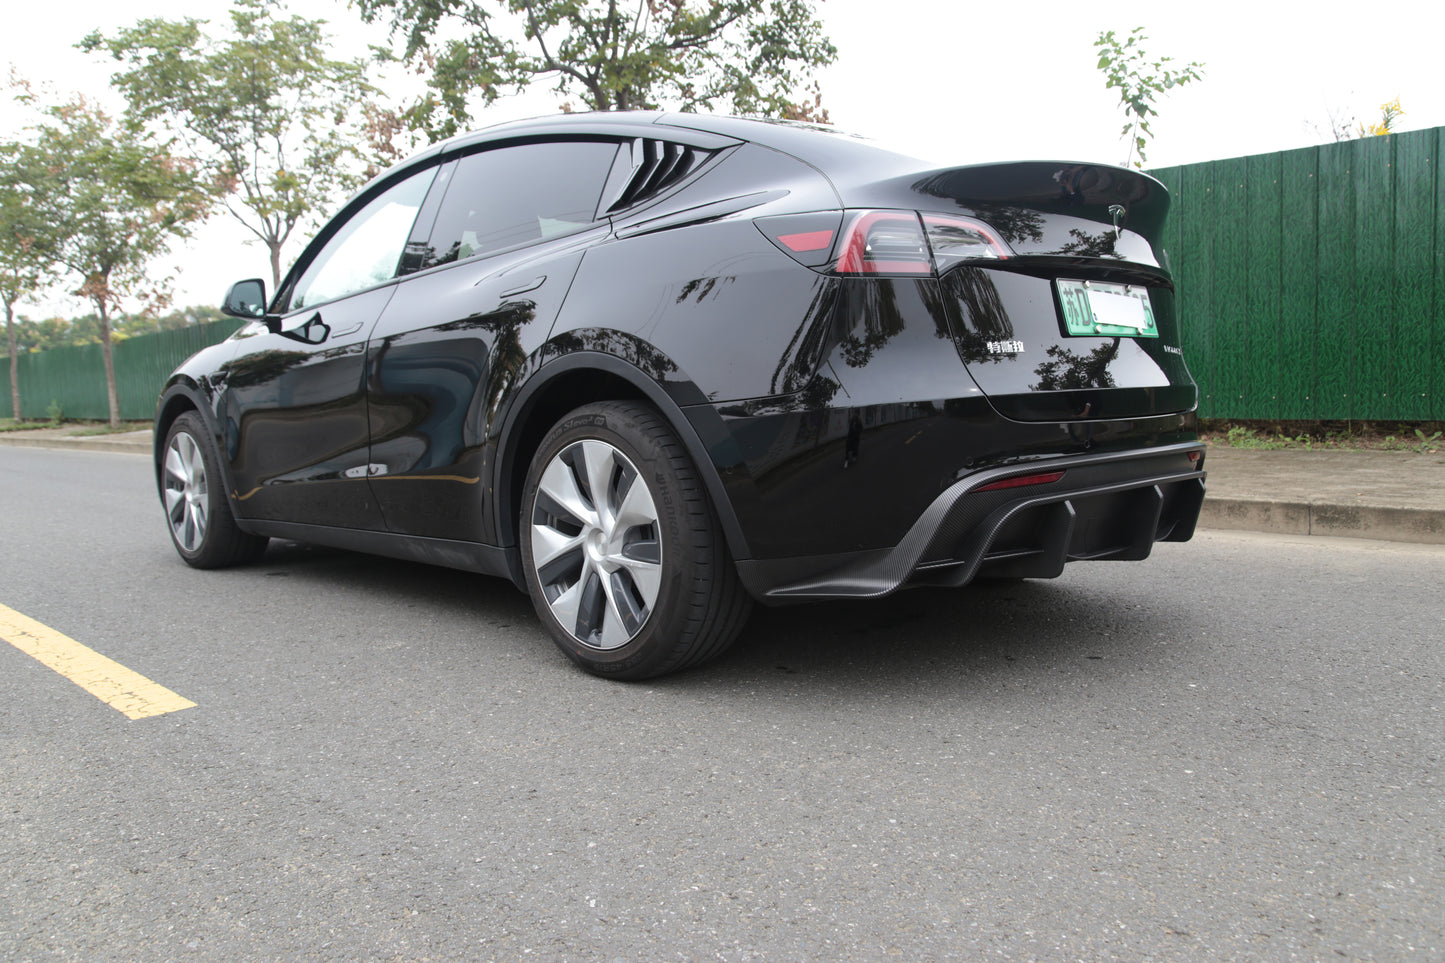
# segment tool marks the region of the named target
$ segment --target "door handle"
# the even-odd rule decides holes
[[[547,278],[543,275],[535,278],[530,281],[523,282],[518,285],[501,292],[498,297],[503,298],[507,298],[532,291],[540,287],[546,282]]]

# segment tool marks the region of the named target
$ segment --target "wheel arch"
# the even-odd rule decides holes
[[[163,391],[158,401],[153,436],[153,459],[158,495],[161,489],[167,437],[175,421],[186,412],[196,412],[206,427],[219,458],[219,467],[228,497],[234,491],[226,445],[214,410],[201,385],[184,376],[177,376]],[[238,517],[236,522],[244,528],[245,520]]]
[[[661,413],[684,446],[707,491],[734,560],[749,558],[751,553],[717,467],[684,406],[674,395],[695,395],[698,403],[706,401],[692,384],[680,383],[664,387],[632,364],[612,355],[579,351],[547,363],[519,391],[502,423],[493,478],[496,509],[496,530],[513,566],[513,579],[521,585],[518,522],[523,487],[528,467],[544,436],[565,414],[583,405],[599,401],[636,400],[650,403]],[[704,403],[700,409],[716,419],[716,414]]]
[[[198,412],[210,431],[215,432],[214,419],[208,416],[207,407],[198,387],[187,378],[169,384],[158,399],[153,435],[153,460],[159,489],[165,454],[167,437],[174,422],[184,413],[190,411]]]

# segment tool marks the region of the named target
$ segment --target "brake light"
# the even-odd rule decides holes
[[[873,209],[869,210],[825,211],[757,218],[754,223],[773,244],[800,263],[816,269],[827,269],[830,264],[832,273],[848,276],[935,276],[965,261],[1006,259],[1013,254],[992,226],[968,217],[930,212]]]
[[[887,274],[933,274],[933,264],[916,211],[864,211],[852,213],[845,226],[841,251],[835,267],[836,273],[848,275]]]
[[[1008,258],[1012,252],[993,229],[979,221],[958,216],[910,211],[873,210],[849,212],[844,224],[839,256],[834,267],[836,273],[846,275],[936,275],[963,261]]]
[[[984,223],[968,218],[928,213],[923,213],[922,218],[936,268],[939,273],[962,261],[984,259],[1008,259],[1012,252],[994,230]]]

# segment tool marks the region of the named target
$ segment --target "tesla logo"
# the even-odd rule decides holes
[[[986,343],[987,350],[992,354],[1015,354],[1024,352],[1025,346],[1023,342],[1016,340],[1008,340],[1004,341],[991,341]]]
[[[1127,214],[1126,208],[1122,205],[1115,204],[1109,206],[1108,211],[1112,219],[1116,240],[1120,237],[1122,228]]]

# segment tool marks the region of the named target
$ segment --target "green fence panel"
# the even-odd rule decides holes
[[[64,418],[100,420],[109,419],[109,410],[102,348],[99,344],[62,347],[19,356],[18,363],[22,418],[45,419],[52,404],[59,407]],[[186,358],[205,347],[225,339],[242,325],[239,321],[228,319],[176,330],[132,337],[111,346],[121,419],[146,421],[154,417],[157,397],[166,377]],[[0,373],[4,391],[0,406],[0,415],[14,418],[7,358]]]
[[[1432,358],[1442,335],[1435,306],[1442,293],[1435,261],[1436,221],[1440,214],[1440,204],[1421,203],[1421,198],[1440,198],[1437,161],[1442,130],[1428,131],[1429,137],[1391,137],[1395,147],[1394,166],[1395,197],[1392,211],[1394,253],[1390,284],[1395,308],[1394,349],[1388,353],[1395,357],[1390,405],[1394,413],[1391,417],[1401,420],[1424,420],[1429,418],[1429,398],[1440,398],[1444,386],[1440,364]]]
[[[1281,219],[1279,338],[1278,382],[1276,388],[1278,418],[1309,421],[1317,410],[1319,350],[1317,334],[1318,226],[1319,159],[1317,151],[1296,151],[1281,153],[1280,205]]]
[[[1445,147],[1445,129],[1437,128],[1433,159],[1435,169],[1433,195],[1436,200],[1432,278],[1434,278],[1434,296],[1429,318],[1432,341],[1432,387],[1425,409],[1434,411],[1429,417],[1434,420],[1445,418],[1445,201],[1445,173],[1441,172],[1442,160],[1441,149]]]
[[[20,357],[20,366],[22,405],[26,417],[37,418],[45,416],[51,406],[58,406],[64,417],[92,419],[107,417],[108,405],[101,345],[78,345],[59,348]]]
[[[1445,420],[1445,211],[1439,167],[1445,127],[1166,169],[1154,172],[1172,191],[1174,203],[1165,237],[1176,282],[1186,356],[1201,390],[1200,414],[1218,418],[1289,419]]]
[[[1355,185],[1352,144],[1345,143],[1321,147],[1319,175],[1316,332],[1318,355],[1316,408],[1328,417],[1346,418],[1359,417],[1355,410],[1356,308],[1357,295],[1355,201]]]
[[[1235,246],[1244,249],[1246,287],[1241,340],[1247,373],[1244,395],[1253,400],[1262,413],[1255,417],[1278,418],[1281,405],[1279,385],[1284,362],[1280,332],[1282,229],[1281,154],[1275,153],[1246,158],[1243,183],[1245,219],[1236,230],[1241,236]]]
[[[1356,188],[1355,244],[1356,284],[1351,321],[1357,355],[1352,409],[1359,418],[1395,418],[1397,367],[1402,359],[1399,353],[1402,322],[1396,301],[1395,268],[1394,168],[1392,160],[1397,139],[1390,137],[1370,137],[1359,141],[1353,163]]]

